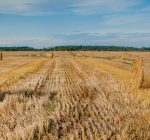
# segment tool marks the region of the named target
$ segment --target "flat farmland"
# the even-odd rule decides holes
[[[14,140],[14,139],[21,140],[93,140],[142,140],[140,139],[149,140],[150,138],[150,60],[150,52],[113,52],[79,51],[49,51],[30,52],[3,52],[3,59],[0,63],[0,138]],[[141,83],[141,87],[136,89],[131,89],[132,84],[137,84],[132,82],[133,76],[133,60],[138,57],[142,58],[143,62],[143,79]],[[55,56],[52,58],[52,54]]]

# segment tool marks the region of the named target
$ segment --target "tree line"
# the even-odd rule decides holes
[[[40,49],[26,46],[10,47],[0,47],[0,51],[150,51],[150,47],[143,47],[139,48],[135,47],[130,47],[114,46],[83,46],[85,45],[75,46],[76,45],[72,46],[71,45],[69,46],[58,46],[52,47],[42,48]]]

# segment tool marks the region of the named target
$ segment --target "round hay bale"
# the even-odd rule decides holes
[[[138,58],[133,59],[133,63],[132,76],[132,87],[135,88],[141,88],[144,80],[144,71],[143,62],[143,58],[138,57]]]

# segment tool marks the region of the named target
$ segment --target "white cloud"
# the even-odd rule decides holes
[[[142,0],[75,0],[77,1],[72,0],[68,1],[70,0],[0,0],[0,13],[14,14],[25,15],[47,15],[55,13],[59,13],[60,14],[64,9],[69,12],[73,11],[74,13],[82,15],[96,14],[107,13],[114,13],[126,10],[128,8],[137,5]]]
[[[106,16],[103,20],[102,23],[106,25],[112,26],[127,25],[135,25],[133,26],[137,25],[148,24],[148,23],[150,20],[150,13],[134,13],[136,14],[122,15],[107,16],[109,17]]]
[[[65,40],[60,38],[50,37],[42,38],[44,37],[29,37],[31,38],[23,37],[15,37],[11,38],[13,37],[8,38],[6,37],[2,37],[4,38],[0,38],[0,46],[30,46],[38,48],[52,46],[65,44]]]
[[[54,12],[50,10],[48,11],[44,9],[45,5],[49,4],[50,5],[54,3],[54,0],[48,0],[50,1],[46,0],[0,0],[0,13],[6,14],[10,14],[25,15],[45,15],[53,13]]]
[[[61,35],[56,36],[58,35],[42,38],[44,37],[40,37],[22,38],[17,37],[11,38],[13,37],[7,38],[8,37],[2,38],[0,38],[0,46],[30,46],[38,48],[53,46],[62,45],[105,45],[132,46],[141,47],[143,46],[150,47],[150,33],[104,33],[98,34],[82,33],[76,34]]]
[[[126,10],[126,9],[136,5],[140,3],[140,1],[138,0],[78,0],[74,3],[73,7],[74,5],[74,10],[72,10],[78,14],[84,15],[99,14],[109,13],[110,14],[120,12]]]
[[[121,34],[123,35],[119,35],[114,38],[108,38],[100,40],[102,44],[111,45],[126,46],[141,47],[145,46],[146,47],[150,47],[150,34],[145,36],[144,34],[139,35],[139,36],[127,34]]]

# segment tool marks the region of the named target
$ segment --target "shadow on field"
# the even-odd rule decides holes
[[[13,92],[15,91],[11,92],[13,91],[0,91],[0,102],[3,102],[6,96],[13,96],[14,95],[19,96],[23,96],[25,98],[34,98],[35,97],[36,98],[41,97],[47,95],[51,101],[52,100],[53,100],[57,94],[57,92],[49,92],[49,93],[41,91],[26,90],[21,90],[17,91]]]
[[[144,79],[142,86],[143,89],[149,89],[150,87],[150,73],[147,72],[146,74],[145,72]]]

